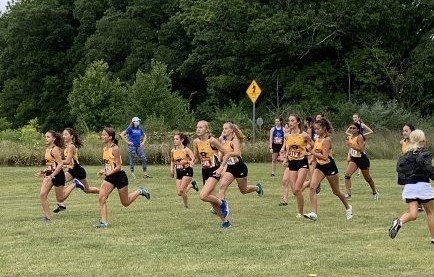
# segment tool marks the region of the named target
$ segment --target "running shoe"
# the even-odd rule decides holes
[[[42,219],[43,223],[48,224],[50,224],[52,222],[50,218],[46,216],[45,215]]]
[[[350,204],[349,207],[346,211],[345,209],[345,215],[347,220],[349,220],[353,218],[352,206]]]
[[[350,196],[352,195],[347,193],[346,192],[345,197],[348,201],[350,201],[352,197]]]
[[[100,222],[102,221],[98,222],[95,226],[95,228],[108,228],[108,223],[106,222]]]
[[[307,219],[308,219],[312,221],[316,221],[318,217],[316,213],[312,212],[311,212],[307,214],[302,215]]]
[[[229,208],[228,201],[224,199],[223,199],[221,204],[220,206],[221,212],[223,217],[226,218],[229,214]]]
[[[316,194],[319,194],[321,191],[321,182],[316,189]]]
[[[147,178],[153,178],[151,176],[145,173],[144,176],[145,180]]]
[[[288,206],[288,203],[286,202],[282,201],[277,205],[280,206]]]
[[[84,184],[80,181],[78,179],[74,178],[72,181],[72,182],[75,186],[75,187],[80,189],[84,191],[85,189],[85,188]]]
[[[379,193],[378,192],[374,192],[372,195],[372,199],[376,201],[379,200]]]
[[[66,210],[66,206],[61,205],[57,204],[57,208],[53,210],[54,213],[58,213],[62,211],[65,211]]]
[[[262,186],[259,182],[257,185],[257,187],[256,191],[259,197],[263,197],[264,193],[264,191]]]
[[[191,183],[193,189],[198,192],[199,190],[199,188],[196,181],[194,179]]]
[[[390,238],[394,239],[396,236],[401,227],[401,222],[399,218],[395,218],[392,222],[392,223],[389,229],[389,234]]]
[[[231,223],[229,221],[225,221],[227,222],[223,222],[221,225],[221,228],[226,229],[230,228],[231,227]]]
[[[210,210],[211,213],[217,215],[217,212],[213,209],[215,208],[211,207]]]
[[[146,189],[141,186],[138,188],[139,194],[140,195],[141,195],[145,197],[146,199],[150,200],[150,196],[151,198],[150,194]]]

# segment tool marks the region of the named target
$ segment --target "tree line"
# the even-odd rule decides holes
[[[304,115],[324,111],[343,125],[338,119],[364,107],[373,121],[383,116],[385,126],[391,114],[373,115],[376,105],[400,116],[406,115],[430,117],[434,114],[434,43],[434,2],[407,0],[326,1],[248,0],[15,0],[0,17],[0,129],[21,127],[36,117],[41,129],[75,126],[84,131],[95,131],[108,124],[118,126],[125,125],[132,116],[137,115],[155,128],[192,128],[196,119],[217,120],[223,121],[228,118],[249,125],[251,104],[245,92],[253,78],[259,83],[262,93],[256,104],[258,113],[270,122],[273,117],[296,111]]]

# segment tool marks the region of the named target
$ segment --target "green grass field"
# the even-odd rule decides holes
[[[202,203],[194,189],[190,191],[190,209],[185,209],[176,193],[174,181],[168,177],[168,167],[150,165],[149,172],[154,179],[130,180],[130,190],[142,183],[149,189],[152,197],[150,201],[140,198],[128,208],[122,207],[115,190],[109,198],[109,228],[100,230],[93,227],[98,219],[98,205],[96,195],[86,195],[77,188],[66,202],[68,211],[54,215],[52,224],[43,224],[39,196],[40,180],[33,176],[37,168],[1,167],[0,204],[1,231],[0,242],[0,276],[278,276],[434,276],[433,247],[430,241],[425,214],[421,214],[418,220],[405,225],[394,241],[388,237],[387,231],[393,217],[398,216],[407,207],[400,198],[401,192],[395,177],[395,161],[383,160],[372,160],[372,175],[380,193],[380,201],[374,202],[371,198],[370,190],[361,177],[353,176],[353,198],[351,202],[355,217],[350,221],[345,221],[343,208],[324,181],[319,198],[319,218],[317,222],[310,222],[305,219],[295,218],[295,203],[293,197],[287,207],[279,207],[281,189],[280,176],[270,177],[270,164],[249,164],[249,181],[254,182],[259,181],[264,184],[265,194],[261,199],[256,193],[241,196],[235,184],[231,185],[228,195],[230,205],[232,228],[226,230],[220,229],[217,217],[209,212],[210,204]],[[98,186],[102,180],[96,177],[97,167],[87,167],[89,181]],[[343,183],[344,162],[338,162],[342,189]],[[51,207],[55,206],[54,190],[49,195]],[[305,212],[309,211],[308,191],[305,195],[306,205]],[[196,168],[196,177],[201,180],[200,171]]]

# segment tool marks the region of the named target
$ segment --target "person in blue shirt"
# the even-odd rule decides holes
[[[282,125],[283,121],[283,120],[280,116],[279,118],[275,118],[275,124],[270,130],[269,135],[270,133],[269,140],[269,150],[272,156],[272,165],[271,176],[275,176],[276,166],[278,159],[281,148],[282,150],[284,139],[284,130]]]
[[[146,135],[144,131],[140,126],[140,118],[136,117],[133,117],[130,124],[127,129],[123,131],[120,135],[127,143],[128,147],[129,165],[132,176],[135,178],[134,169],[135,161],[134,159],[136,154],[141,162],[144,174],[144,178],[151,178],[151,176],[147,174],[147,157],[142,148],[142,147],[146,141]]]

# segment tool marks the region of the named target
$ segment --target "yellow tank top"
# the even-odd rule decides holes
[[[401,145],[401,149],[402,153],[406,153],[408,150],[409,146],[409,142],[406,140],[405,139]]]
[[[314,143],[313,150],[316,153],[323,153],[323,143],[325,138],[317,138]],[[317,163],[323,165],[329,163],[330,161],[329,157],[328,156],[326,160],[320,159],[316,157]],[[330,151],[329,156],[331,156],[331,148]]]
[[[175,169],[179,169],[181,170],[190,167],[190,159],[186,152],[185,148],[183,149],[172,149],[171,152],[172,160],[174,163]]]
[[[104,147],[103,150],[103,157],[104,163],[105,173],[108,174],[116,167],[115,158],[112,153],[112,147]],[[120,157],[121,165],[122,163],[122,158]]]
[[[198,140],[196,146],[197,144],[197,149],[200,156],[200,157],[202,168],[208,168],[217,167],[220,163],[219,159],[218,158],[218,151],[213,149],[211,146],[209,139],[205,140],[207,141]]]
[[[227,140],[223,142],[222,145],[226,152],[229,153],[233,152],[234,150],[233,146],[232,141],[227,141]],[[239,162],[240,158],[238,157],[229,157],[228,161],[227,162],[228,165],[233,165],[238,162]]]
[[[55,171],[55,170],[57,166],[57,162],[56,162],[54,157],[51,153],[51,152],[54,147],[54,146],[50,148],[48,148],[46,149],[44,157],[46,165],[45,171],[46,175],[48,175]]]
[[[300,160],[304,159],[306,152],[307,143],[304,137],[300,134],[288,134],[285,140],[287,155],[288,160]]]
[[[348,141],[351,147],[349,152],[351,157],[360,157],[362,156],[362,152],[358,151],[352,148],[355,146],[355,147],[359,146],[358,141],[357,143],[358,136],[354,137],[352,136],[348,136]]]
[[[74,164],[79,164],[78,159],[78,152],[76,148],[74,155],[73,153],[73,155],[71,163],[68,165],[66,165],[66,168],[71,169],[74,167]],[[63,152],[65,159],[68,155],[68,148],[67,146],[64,150],[64,154]]]

